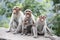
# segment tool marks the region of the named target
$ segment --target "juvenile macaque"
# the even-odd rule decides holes
[[[33,28],[35,27],[35,20],[33,14],[32,16],[32,11],[30,9],[26,9],[25,12],[25,18],[23,22],[22,33],[24,34],[25,33],[26,34],[31,33],[31,29],[33,32]]]
[[[38,34],[45,34],[43,35],[47,34],[50,34],[51,32],[49,28],[47,26],[46,20],[46,16],[41,16],[43,15],[39,16],[39,18],[37,19],[37,23],[36,27],[37,25],[37,30]]]
[[[9,25],[10,29],[9,27],[9,31],[6,32],[13,32],[17,29],[18,25],[20,25],[24,15],[22,11],[21,12],[21,8],[20,8],[17,6],[13,8],[13,10],[11,18]]]

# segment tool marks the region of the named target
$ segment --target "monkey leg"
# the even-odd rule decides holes
[[[32,25],[28,25],[30,26],[27,26],[27,30],[28,32],[26,33],[31,33],[31,31]]]
[[[38,35],[44,35],[44,29],[43,31],[44,27],[43,29],[44,26],[40,25],[37,27],[37,31]]]
[[[5,32],[9,33],[7,32],[12,32],[13,24],[12,22],[10,25],[9,23],[9,27],[8,31]]]
[[[29,37],[31,33],[32,25],[28,25],[26,31],[27,29],[27,34]]]
[[[15,34],[19,33],[22,29],[22,26],[20,25],[19,24],[14,33]]]
[[[34,37],[35,39],[37,36],[37,27],[33,26],[32,25],[32,29]]]
[[[25,33],[26,25],[22,24],[22,30],[21,35],[23,35]]]
[[[46,30],[47,28],[47,33],[52,36],[55,34],[52,34],[52,30],[47,27]]]
[[[46,32],[44,36],[46,38],[50,38],[52,40],[57,40],[58,37],[56,35],[52,34],[49,28],[47,26],[46,31]]]
[[[17,24],[16,22],[13,22],[13,30],[11,31],[15,32],[15,30],[16,30],[18,25]]]

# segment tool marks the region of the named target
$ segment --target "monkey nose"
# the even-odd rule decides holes
[[[26,13],[29,14],[29,12]]]

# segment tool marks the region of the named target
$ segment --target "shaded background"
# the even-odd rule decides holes
[[[10,18],[12,13],[12,9],[14,6],[18,6],[22,8],[22,11],[26,10],[28,8],[32,10],[33,12],[34,17],[35,15],[35,19],[40,15],[42,14],[47,16],[47,21],[48,27],[52,30],[54,30],[52,32],[57,35],[60,36],[60,3],[59,5],[60,1],[60,0],[56,1],[58,0],[0,0],[0,27],[4,27],[7,28],[10,26],[8,26],[10,21]]]

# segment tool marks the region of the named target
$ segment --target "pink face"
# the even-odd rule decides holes
[[[20,11],[20,8],[17,7],[13,9],[13,13],[16,14]]]
[[[13,13],[16,14],[16,10],[13,10]]]
[[[45,21],[46,17],[44,16],[39,16],[39,20],[42,22]]]
[[[26,11],[26,17],[29,18],[31,17],[31,12],[30,11]]]

